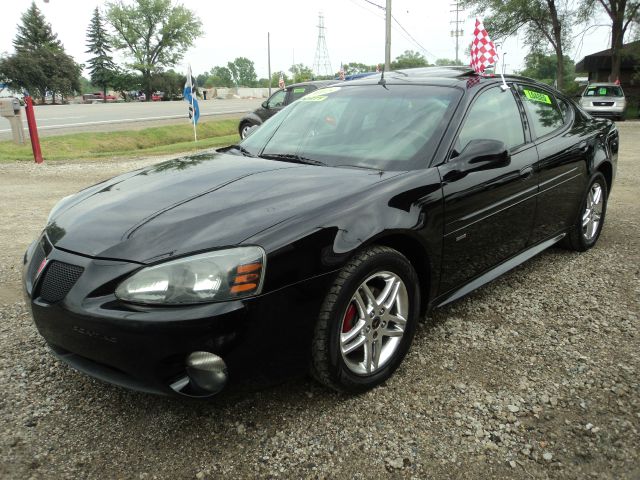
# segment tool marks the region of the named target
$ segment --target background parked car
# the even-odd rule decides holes
[[[582,95],[580,103],[583,108],[589,113],[594,116],[599,117],[613,118],[619,120],[624,120],[627,103],[622,87],[613,83],[592,83],[586,87]]]
[[[290,85],[283,89],[277,91],[270,96],[267,100],[262,103],[261,107],[250,113],[242,117],[239,123],[239,131],[241,138],[245,138],[250,128],[256,125],[260,125],[283,108],[306,95],[318,89],[336,83],[336,80],[328,80],[324,81],[316,81],[302,82]]]

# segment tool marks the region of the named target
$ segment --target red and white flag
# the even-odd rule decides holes
[[[285,83],[283,73],[281,70],[279,78],[278,85],[280,89],[284,89],[285,87]]]
[[[341,80],[345,80],[345,73],[342,63],[339,72],[339,79]]]
[[[376,73],[380,73],[380,66],[378,63],[376,66]]]
[[[488,66],[497,64],[498,56],[494,44],[491,40],[483,24],[477,18],[474,33],[474,36],[471,47],[471,63],[470,65],[477,74],[482,74]]]

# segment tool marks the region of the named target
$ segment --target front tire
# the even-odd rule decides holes
[[[321,383],[340,392],[358,393],[371,389],[387,380],[400,365],[411,345],[415,331],[419,309],[420,293],[418,278],[410,262],[400,252],[388,247],[374,246],[356,255],[339,273],[322,306],[313,335],[311,373]]]
[[[582,203],[579,217],[577,223],[573,226],[569,232],[565,246],[573,250],[581,252],[585,251],[593,247],[596,243],[603,228],[605,217],[608,198],[608,192],[606,179],[602,173],[596,172],[591,178]]]
[[[249,122],[244,122],[240,125],[239,130],[239,132],[241,139],[245,139],[247,136],[249,129],[255,125]]]

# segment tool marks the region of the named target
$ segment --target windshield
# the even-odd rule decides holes
[[[621,87],[617,86],[590,86],[585,90],[584,95],[590,97],[594,96],[599,97],[622,97],[623,93]]]
[[[417,85],[368,85],[330,87],[315,91],[287,107],[270,119],[240,144],[253,155],[285,160],[336,166],[346,166],[387,170],[411,170],[427,166],[444,129],[462,93],[455,88]]]

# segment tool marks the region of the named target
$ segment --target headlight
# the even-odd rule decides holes
[[[259,294],[262,289],[266,259],[264,250],[256,246],[248,246],[210,252],[182,258],[150,267],[144,268],[122,282],[114,292],[118,298],[127,301],[146,304],[190,304],[237,299]]]

